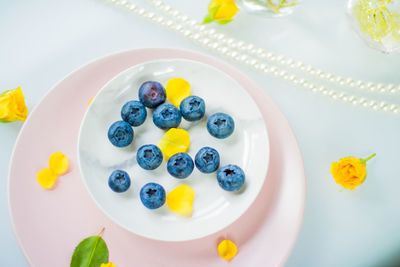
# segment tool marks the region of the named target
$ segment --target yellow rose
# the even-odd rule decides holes
[[[239,10],[234,1],[235,0],[212,0],[209,5],[208,8],[208,13],[205,17],[203,21],[203,24],[209,23],[214,21],[220,24],[225,24],[230,22],[235,15]]]
[[[4,91],[0,96],[0,122],[7,123],[5,122],[21,121],[25,121],[27,117],[28,111],[25,103],[24,96],[22,92],[20,86],[14,90]]]
[[[346,157],[341,159],[337,162],[333,162],[330,169],[333,177],[335,179],[336,183],[341,185],[345,188],[353,190],[358,186],[363,183],[367,175],[366,164],[367,161],[376,155],[375,153],[366,159],[362,159],[354,157]]]

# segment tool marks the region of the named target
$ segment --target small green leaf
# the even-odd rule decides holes
[[[208,13],[204,18],[204,19],[202,23],[203,24],[205,24],[213,22],[214,20]]]
[[[9,123],[11,122],[3,119],[0,119],[0,123]]]
[[[221,20],[216,20],[215,22],[221,25],[227,24],[228,23],[232,21],[232,19],[225,19]]]
[[[101,264],[105,264],[109,262],[109,252],[106,244],[104,240],[99,235],[95,235],[97,236],[92,236],[85,239],[79,243],[75,249],[71,259],[70,267],[99,267]]]
[[[222,5],[218,5],[214,7],[209,10],[209,14],[212,19],[214,20],[216,15],[218,11],[221,6]]]
[[[1,97],[10,91],[12,90],[7,90],[5,91],[1,93],[0,92],[0,97]]]

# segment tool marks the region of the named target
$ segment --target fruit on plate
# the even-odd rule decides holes
[[[140,86],[138,94],[140,102],[145,106],[152,109],[155,108],[166,101],[166,93],[165,89],[159,82],[155,81],[146,81]]]
[[[203,173],[210,173],[214,172],[218,169],[220,164],[220,160],[219,153],[214,148],[208,147],[202,147],[198,152],[195,157],[195,164],[199,171]]]
[[[163,156],[161,150],[156,146],[152,144],[148,144],[140,147],[137,152],[136,157],[137,163],[138,161],[139,166],[146,170],[153,170],[159,167],[161,164],[163,160]]]
[[[189,83],[185,80],[181,78],[173,78],[167,82],[166,89],[166,94],[168,99],[174,106],[179,107],[182,100],[191,95],[191,87]]]
[[[218,183],[222,189],[226,190],[227,191],[237,191],[241,189],[245,181],[245,175],[243,171],[239,166],[231,164],[230,164],[220,168],[217,173],[217,177]]]
[[[187,152],[189,148],[190,144],[190,138],[189,134],[186,130],[182,129],[172,128],[165,132],[163,136],[160,140],[158,144],[158,146],[161,150],[163,153],[165,158],[168,159],[173,155],[177,153],[183,152]]]
[[[144,206],[148,208],[149,209],[155,209],[159,208],[164,205],[164,204],[166,200],[166,194],[164,189],[160,184],[154,183],[149,183],[145,185],[144,185],[140,191],[140,198]]]
[[[127,122],[132,126],[139,126],[144,123],[145,120],[147,116],[147,112],[145,107],[141,102],[134,100],[135,101],[130,101],[125,104],[124,105],[121,110],[121,116],[123,120]]]
[[[153,114],[153,121],[156,126],[161,129],[166,130],[178,127],[181,122],[182,118],[181,114],[178,108],[170,104],[166,103],[162,104],[156,108]]]
[[[120,193],[122,193],[128,190],[131,184],[131,181],[129,175],[125,171],[121,170],[116,170],[112,172],[112,173],[109,177],[108,183],[110,188],[115,192]]]
[[[180,103],[180,110],[182,115],[185,120],[190,121],[196,121],[200,120],[204,117],[205,113],[205,103],[203,99],[197,96],[190,96],[186,98]]]
[[[131,144],[134,136],[134,133],[132,128],[130,124],[124,121],[118,121],[113,123],[110,127],[108,131],[108,137],[110,141],[114,146],[119,147],[125,147]]]
[[[173,177],[181,179],[187,178],[192,172],[194,168],[194,164],[192,158],[186,153],[178,153],[174,155],[168,160],[167,166],[167,170]]]
[[[234,119],[233,121],[232,117],[227,114],[223,113],[216,113],[212,115],[208,118],[207,125],[207,129],[210,134],[215,137],[219,139],[223,139],[228,137],[233,133],[235,126]]]
[[[186,185],[181,185],[172,190],[167,196],[166,203],[167,201],[167,206],[173,211],[177,213],[186,217],[191,217],[193,212],[193,204],[195,193],[195,192],[190,186]]]

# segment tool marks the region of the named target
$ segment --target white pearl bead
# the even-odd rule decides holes
[[[294,60],[289,58],[289,59],[286,60],[285,64],[290,66],[291,65],[294,63]]]
[[[185,30],[183,33],[184,36],[186,37],[190,35],[191,33],[191,31],[189,30]]]
[[[254,49],[254,45],[252,44],[248,44],[245,48],[246,50],[251,51]]]

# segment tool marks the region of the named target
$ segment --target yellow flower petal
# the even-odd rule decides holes
[[[66,173],[68,169],[69,165],[68,157],[61,152],[56,152],[52,154],[49,159],[49,168],[57,175],[62,175]]]
[[[158,144],[158,146],[163,153],[165,158],[168,160],[171,156],[177,153],[186,152],[188,151],[190,144],[190,138],[189,134],[186,130],[182,129],[172,128],[166,132],[165,133],[161,139]]]
[[[191,95],[191,87],[189,83],[185,80],[181,78],[176,78],[169,80],[166,86],[166,94],[169,101],[175,106],[179,108],[181,101],[187,97]]]
[[[89,100],[91,101],[89,101],[87,106],[89,107],[91,104],[94,98],[94,97]]]
[[[229,261],[235,257],[237,253],[237,246],[232,241],[228,240],[223,240],[218,246],[218,252],[219,254],[224,260]]]
[[[191,217],[193,212],[193,204],[195,193],[193,189],[189,186],[185,185],[182,185],[177,187],[168,194],[166,200],[168,207],[173,211],[177,213],[187,217]]]
[[[239,10],[234,1],[235,0],[214,0],[212,1],[211,1],[208,7],[209,13],[214,8],[218,6],[220,6],[216,14],[215,15],[214,20],[228,20],[233,18]]]
[[[100,267],[116,267],[116,265],[114,263],[110,262],[106,264],[101,264]]]
[[[41,186],[47,189],[52,189],[58,177],[51,169],[47,168],[46,168],[39,171],[36,176],[37,180]]]
[[[25,102],[24,96],[22,92],[20,86],[14,90],[10,90],[0,94],[0,122],[24,121],[26,120],[28,112]]]

